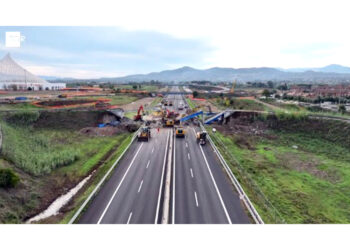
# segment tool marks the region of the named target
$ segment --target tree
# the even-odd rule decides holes
[[[269,88],[274,88],[274,83],[272,81],[268,81],[267,84]]]
[[[136,90],[138,86],[136,85],[134,85],[132,86],[134,90]]]
[[[196,91],[193,92],[193,97],[196,98],[197,98],[199,93]]]
[[[262,93],[262,95],[266,97],[267,99],[269,97],[271,93],[270,92],[268,89],[264,89]]]
[[[345,105],[339,105],[338,111],[343,114],[346,112],[346,108]]]

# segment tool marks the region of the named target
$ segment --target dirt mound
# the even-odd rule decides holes
[[[44,111],[40,112],[39,118],[34,125],[35,128],[43,128],[62,129],[66,129],[79,130],[85,127],[97,127],[98,124],[102,122],[103,117],[105,113],[104,111],[72,111],[69,110],[65,111]]]
[[[126,131],[122,128],[118,127],[112,127],[108,126],[110,127],[101,127],[103,128],[95,127],[87,127],[80,130],[79,132],[84,135],[93,136],[111,136],[119,134]]]
[[[257,135],[261,135],[265,134],[268,128],[268,124],[256,118],[258,114],[252,113],[240,112],[236,112],[230,118],[226,124],[220,125],[213,125],[217,130],[225,134],[242,134]]]

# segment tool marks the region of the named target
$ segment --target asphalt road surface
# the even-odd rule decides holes
[[[167,161],[167,155],[172,128],[161,128],[159,132],[155,129],[152,130],[152,138],[147,142],[134,141],[118,165],[81,217],[78,223],[101,224],[146,224],[161,223],[164,183]],[[205,224],[242,223],[251,223],[240,201],[239,196],[234,189],[209,143],[204,146],[197,145],[195,134],[199,127],[186,126],[186,138],[174,138],[174,144],[172,168],[170,210],[169,223],[184,224]],[[177,110],[180,103],[186,103],[183,95],[169,95],[164,97],[173,101],[173,106],[166,107],[171,111],[185,113],[185,110]],[[172,92],[179,91],[178,87],[173,87]]]
[[[132,223],[143,224],[143,223],[150,224],[158,222],[160,218],[159,212],[161,205],[160,199],[165,166],[165,161],[167,145],[171,131],[168,129],[162,129],[158,132],[154,128],[152,131],[152,138],[147,142],[141,142],[135,141],[116,168],[109,180],[103,186],[79,221],[79,223],[126,224]]]

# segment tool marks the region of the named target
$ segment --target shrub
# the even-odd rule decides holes
[[[33,123],[39,119],[40,113],[37,111],[18,111],[7,116],[7,121],[13,124],[18,125],[29,125]]]
[[[0,169],[0,187],[9,188],[15,187],[18,184],[19,180],[20,180],[18,176],[12,169],[7,168],[5,169]]]

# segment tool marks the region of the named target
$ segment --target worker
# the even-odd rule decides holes
[[[157,129],[157,130],[159,134],[160,129],[159,126]]]
[[[215,133],[216,131],[215,127],[214,129],[213,127],[212,132]]]

